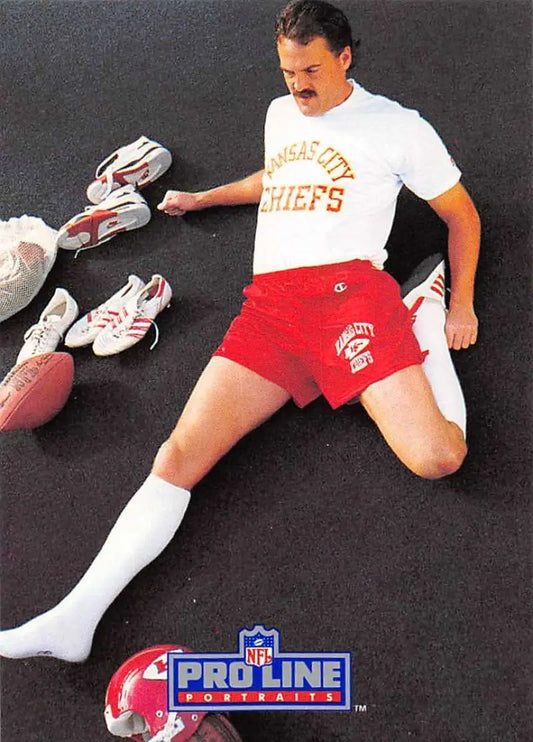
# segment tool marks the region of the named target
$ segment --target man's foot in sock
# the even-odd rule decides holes
[[[94,629],[79,626],[79,616],[74,620],[66,611],[62,611],[59,605],[14,629],[0,631],[0,656],[13,659],[18,659],[41,656],[52,657],[70,662],[82,662],[86,660],[91,650]]]

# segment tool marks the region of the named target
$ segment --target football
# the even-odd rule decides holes
[[[209,713],[204,718],[195,733],[189,738],[189,742],[242,742],[241,738],[235,729],[225,716],[219,714]]]
[[[60,411],[70,395],[74,378],[74,360],[68,352],[49,352],[29,358],[14,366],[0,384],[0,431],[5,432],[26,429],[33,429],[46,423]]]

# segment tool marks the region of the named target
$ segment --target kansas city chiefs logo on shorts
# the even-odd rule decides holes
[[[370,345],[371,339],[374,335],[374,328],[373,324],[364,322],[354,322],[346,326],[337,340],[335,344],[335,348],[337,356],[343,356],[350,364],[351,373],[356,373],[374,361],[371,351],[366,348]]]

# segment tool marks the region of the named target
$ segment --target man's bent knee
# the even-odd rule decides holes
[[[441,447],[437,450],[430,451],[411,461],[407,464],[412,471],[417,475],[426,479],[439,479],[450,475],[456,472],[461,466],[467,454],[467,447],[464,440],[448,447]]]
[[[151,472],[173,484],[190,490],[208,470],[209,465],[201,461],[201,456],[193,456],[185,451],[174,432],[160,447],[155,457]]]
[[[195,428],[180,420],[167,440],[160,447],[155,457],[152,468],[152,472],[171,483],[189,490],[200,481],[230,448],[236,441],[230,436],[218,436],[212,435],[209,439]]]
[[[152,467],[152,471],[157,474],[159,469],[165,468],[172,462],[175,460],[175,452],[172,440],[173,439],[169,438],[161,444],[154,459]]]

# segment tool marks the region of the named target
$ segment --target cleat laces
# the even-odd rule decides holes
[[[30,345],[32,353],[39,349],[41,342],[46,342],[52,333],[56,335],[59,343],[62,337],[60,333],[53,327],[51,320],[46,319],[30,327],[24,335],[24,341],[30,341]]]
[[[154,326],[155,338],[149,348],[150,351],[155,348],[159,340],[159,330],[157,324],[154,319],[145,316],[138,310],[133,314],[130,315],[125,307],[121,309],[118,315],[111,323],[112,332],[111,333],[112,337],[117,340],[121,338],[125,335],[133,334],[137,328],[135,326],[138,321]],[[126,321],[128,317],[128,315],[130,320]]]

